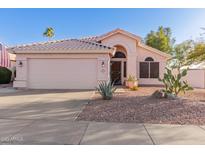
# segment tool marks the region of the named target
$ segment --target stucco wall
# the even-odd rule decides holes
[[[7,69],[10,69],[12,71],[12,75],[11,79],[13,82],[14,78],[14,74],[16,67],[16,55],[14,54],[9,53],[10,61],[10,67]]]
[[[184,81],[185,79],[192,87],[197,88],[205,88],[205,69],[191,69],[190,71],[189,69],[186,77],[184,77]]]
[[[144,79],[140,79],[139,76],[139,62],[144,61],[146,57],[151,57],[155,60],[153,61],[159,62],[160,72],[160,77],[162,77],[165,70],[166,62],[166,57],[165,57],[154,52],[148,50],[144,48],[138,46],[138,44],[137,40],[134,39],[122,34],[115,34],[103,40],[102,39],[102,43],[109,46],[113,46],[120,45],[124,47],[126,49],[127,53],[127,76],[129,75],[133,75],[139,80],[139,84],[148,85],[148,84],[159,85],[162,83],[157,80],[159,79],[150,79],[152,78]]]
[[[96,59],[97,61],[96,72],[98,80],[99,81],[108,81],[110,77],[109,68],[109,64],[110,58],[109,54],[17,54],[16,61],[17,66],[16,68],[17,72],[16,77],[14,83],[14,87],[18,87],[25,88],[28,86],[28,71],[29,73],[28,67],[28,63],[29,59],[82,59]],[[19,62],[22,62],[22,66],[19,65]],[[86,78],[86,73],[85,76],[81,76],[85,78]],[[102,67],[102,62],[104,62],[104,64]],[[73,69],[75,69],[75,66],[73,66]],[[80,62],[79,65],[81,65]]]
[[[155,62],[159,62],[159,76],[162,78],[165,71],[166,63],[166,58],[156,53],[154,53],[146,49],[139,47],[137,47],[137,51],[138,55],[137,60],[137,73],[138,71],[137,77],[139,80],[139,84],[143,84],[145,85],[150,84],[157,85],[161,85],[162,83],[158,81],[158,79],[145,78],[143,79],[144,78],[139,78],[139,63],[144,61],[147,57],[151,57],[153,58]]]
[[[137,77],[136,63],[137,59],[137,54],[136,50],[137,51],[136,47],[137,43],[136,40],[133,39],[129,37],[122,34],[116,34],[114,35],[109,37],[103,40],[102,41],[103,44],[110,46],[115,46],[119,45],[124,47],[126,49],[127,53],[127,75],[132,75],[136,77]]]

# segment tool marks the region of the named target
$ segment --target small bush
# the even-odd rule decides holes
[[[111,100],[113,96],[113,94],[116,90],[116,86],[115,88],[111,82],[102,81],[104,82],[100,82],[97,88],[97,90],[100,94],[104,100]]]
[[[134,87],[130,88],[130,90],[135,91],[136,91],[140,88],[137,86],[132,86]]]
[[[131,75],[129,75],[127,81],[131,82],[135,82],[136,80],[135,76]]]
[[[11,80],[12,72],[8,69],[4,67],[0,67],[0,84],[6,84],[10,83]]]

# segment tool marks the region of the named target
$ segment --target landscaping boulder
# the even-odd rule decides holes
[[[174,100],[178,98],[176,95],[172,94],[167,94],[164,96],[168,99]]]
[[[164,98],[165,97],[165,93],[161,90],[156,90],[152,95],[152,97],[157,98]]]
[[[173,94],[165,93],[162,89],[160,90],[156,90],[152,95],[152,97],[156,98],[160,98],[158,99],[163,98],[174,100],[179,98],[175,95]]]

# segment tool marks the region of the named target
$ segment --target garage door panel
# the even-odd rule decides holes
[[[97,60],[95,59],[29,59],[29,67],[28,71],[29,79],[29,88],[36,89],[91,89],[95,88],[97,81],[97,70],[96,72],[97,64]]]

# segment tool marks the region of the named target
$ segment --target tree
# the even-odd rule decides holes
[[[201,43],[196,43],[193,50],[191,51],[187,57],[187,63],[190,64],[195,63],[199,63],[203,61],[205,61],[205,43],[203,42],[199,42]]]
[[[51,27],[47,27],[49,28],[46,28],[45,32],[43,33],[43,37],[44,36],[49,38],[49,41],[54,35],[54,29]]]
[[[175,68],[181,69],[182,67],[187,65],[187,57],[189,53],[193,50],[194,46],[194,41],[192,40],[187,40],[179,44],[175,45],[175,48],[174,46],[172,53],[171,51],[172,58],[168,61],[169,67],[171,67],[173,69],[177,69]]]
[[[196,42],[194,48],[187,57],[188,64],[197,63],[201,63],[199,62],[205,61],[205,42],[203,37],[202,38],[202,40],[197,42],[197,44]],[[205,31],[205,28],[204,27],[200,28],[204,31]],[[200,36],[202,36],[205,34],[204,32],[200,34],[202,35]]]
[[[165,27],[165,28],[161,26],[160,26],[156,32],[155,31],[151,31],[150,34],[149,32],[145,38],[145,43],[150,46],[166,53],[171,53],[171,52],[173,48],[173,43],[174,45],[175,40],[176,39],[172,38],[172,33],[170,28],[169,27]]]

